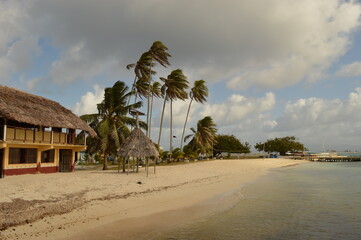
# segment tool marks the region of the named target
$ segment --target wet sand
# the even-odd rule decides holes
[[[0,231],[0,239],[99,239],[147,239],[158,232],[181,224],[185,224],[222,210],[239,199],[242,186],[252,181],[272,168],[294,165],[296,161],[285,159],[242,159],[238,160],[220,160],[200,162],[174,166],[157,167],[157,174],[151,173],[147,178],[143,168],[139,173],[132,173],[128,175],[114,171],[98,171],[90,170],[71,173],[42,174],[7,177],[0,180],[0,188],[4,194],[0,194],[0,227],[4,230]],[[218,204],[221,197],[223,206]]]

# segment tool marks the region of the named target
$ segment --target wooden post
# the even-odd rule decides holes
[[[4,126],[4,130],[3,128],[4,133],[3,134],[3,139],[4,137],[3,141],[6,141],[7,135],[7,131],[6,133],[7,129],[7,125],[5,123]]]
[[[128,166],[127,173],[128,176],[129,172],[129,162],[130,158],[129,157],[127,157],[123,159],[126,159],[128,161],[127,166]]]
[[[147,176],[148,178],[149,166],[149,157],[146,157],[146,164],[147,172]]]
[[[154,175],[156,172],[156,168],[157,158],[155,158],[154,161]]]

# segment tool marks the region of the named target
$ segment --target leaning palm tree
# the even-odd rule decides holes
[[[151,63],[157,62],[163,66],[164,67],[170,66],[170,64],[168,58],[172,56],[168,53],[168,49],[161,41],[155,41],[150,48],[148,52],[151,57]],[[149,136],[150,138],[151,122],[151,115],[150,110],[151,106],[151,90],[152,72],[151,74],[152,67],[150,67],[150,70],[148,76],[148,82],[149,80],[148,86],[147,107],[147,125],[149,126],[146,134],[148,138]]]
[[[193,137],[193,138],[190,142],[191,147],[192,145],[192,150],[197,152],[198,153],[207,153],[207,151],[211,149],[216,142],[216,132],[217,134],[216,124],[215,124],[210,116],[207,116],[197,122],[197,130],[193,129],[195,128],[190,128],[193,133],[185,137],[184,141],[186,141],[190,138]]]
[[[208,95],[208,89],[206,85],[204,80],[198,80],[194,82],[194,86],[191,89],[189,93],[190,101],[184,125],[181,141],[181,146],[180,148],[182,151],[183,147],[183,142],[185,130],[188,119],[189,114],[192,102],[194,101],[202,103],[206,102],[206,98]]]
[[[98,135],[98,144],[104,156],[104,161],[103,170],[107,170],[107,158],[110,153],[116,152],[120,145],[128,135],[130,131],[128,126],[136,126],[136,120],[130,117],[126,116],[130,109],[140,108],[142,104],[140,101],[130,105],[126,104],[127,100],[132,93],[128,92],[128,88],[122,81],[118,81],[110,88],[106,88],[104,94],[104,98],[102,102],[97,105],[98,110],[98,114],[87,114],[80,117],[94,128]],[[146,124],[140,121],[140,125],[144,128],[146,128]]]
[[[158,82],[154,82],[151,86],[150,90],[151,96],[150,112],[148,128],[148,133],[150,137],[151,133],[151,124],[153,108],[153,103],[154,97],[158,98],[163,97],[163,95],[161,91],[161,84]]]
[[[159,132],[158,145],[160,144],[161,135],[164,115],[164,113],[166,101],[170,101],[170,155],[172,151],[172,137],[173,139],[172,130],[172,102],[177,99],[184,100],[188,98],[188,93],[184,90],[188,88],[188,83],[187,78],[183,73],[181,69],[177,69],[173,71],[172,71],[170,75],[169,74],[167,78],[160,78],[164,83],[164,84],[161,88],[161,90],[164,95],[164,100],[161,118],[160,128]]]
[[[142,95],[143,96],[147,96],[147,92],[148,86],[149,85],[143,86],[139,83],[144,83],[149,82],[148,78],[152,75],[156,74],[157,73],[151,69],[155,65],[152,61],[152,57],[150,53],[146,52],[141,55],[141,56],[137,62],[132,64],[129,64],[125,67],[129,70],[133,68],[134,68],[135,77],[133,83],[131,92],[136,96]],[[129,97],[127,105],[129,105],[131,95]]]

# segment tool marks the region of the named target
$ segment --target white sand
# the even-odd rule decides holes
[[[10,203],[15,199],[22,199],[27,201],[31,204],[33,212],[26,210],[30,217],[43,210],[44,214],[39,220],[30,223],[8,228],[0,233],[0,239],[118,239],[114,237],[121,231],[128,232],[137,231],[137,227],[142,228],[158,220],[164,212],[196,206],[201,206],[207,200],[222,193],[240,190],[241,186],[255,179],[272,168],[292,165],[302,162],[285,159],[257,159],[255,160],[219,160],[202,162],[173,166],[158,167],[156,175],[151,170],[148,178],[145,174],[144,169],[140,169],[140,174],[132,173],[128,175],[114,171],[80,171],[72,173],[38,174],[7,177],[0,180],[0,204],[6,202]],[[121,223],[123,229],[114,229],[114,223]],[[192,219],[191,215],[198,215],[194,212],[187,213],[187,220]],[[59,209],[63,209],[67,213],[58,215]],[[72,211],[71,206],[77,207]],[[139,180],[143,184],[136,184]],[[71,207],[67,211],[65,206]],[[22,211],[17,213],[21,217]],[[51,216],[52,209],[55,215]],[[146,220],[139,222],[141,218]],[[103,233],[109,233],[106,237]],[[9,216],[15,212],[12,211]]]

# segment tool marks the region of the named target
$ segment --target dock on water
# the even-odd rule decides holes
[[[306,157],[305,159],[310,161],[319,162],[352,162],[361,161],[361,157],[345,156],[319,156],[315,157],[311,156],[310,157]]]

